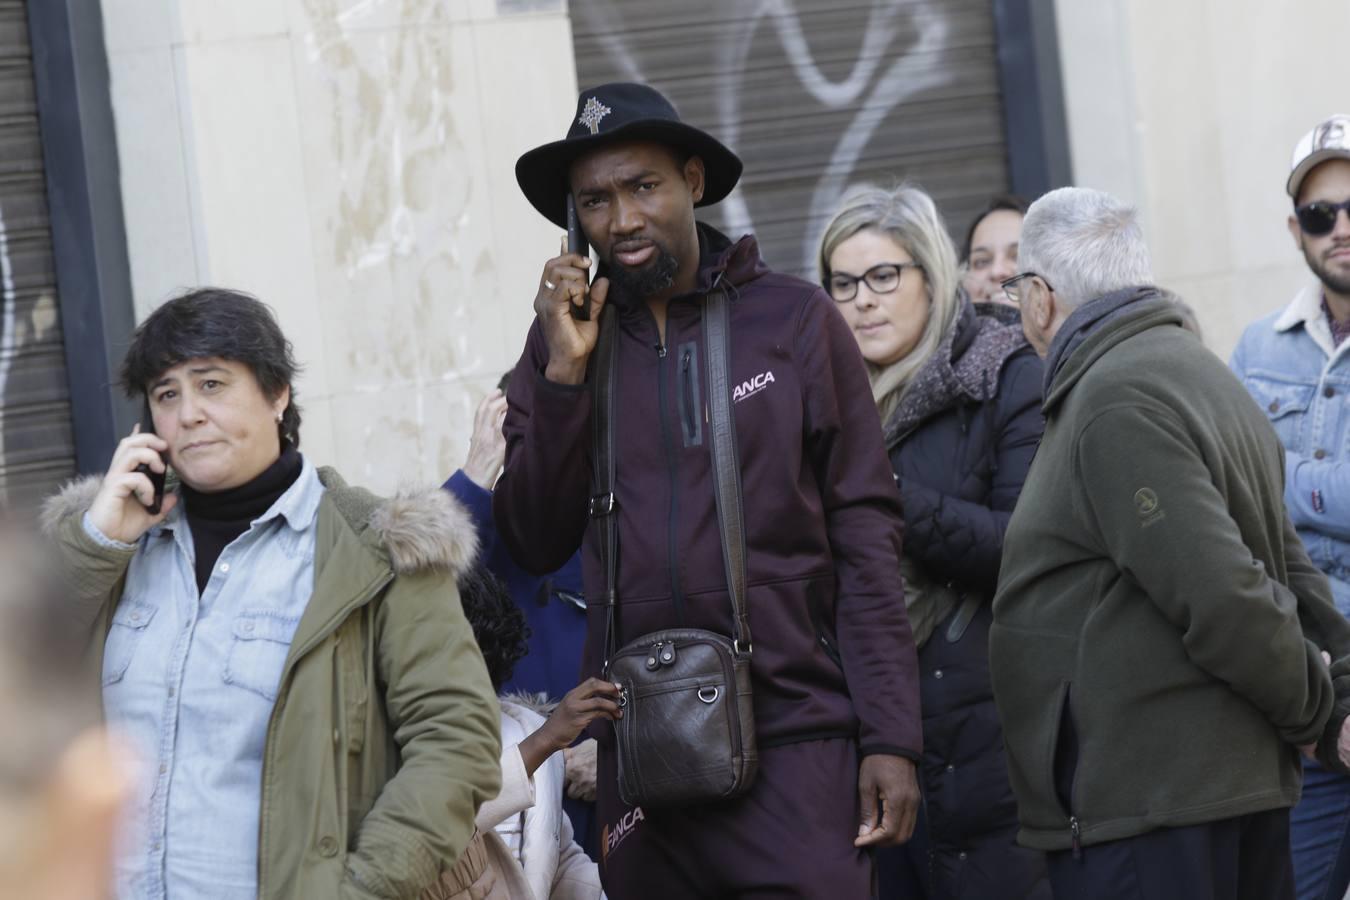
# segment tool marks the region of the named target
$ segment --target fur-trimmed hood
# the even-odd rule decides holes
[[[41,508],[39,522],[41,531],[44,536],[50,538],[55,536],[62,522],[75,515],[81,515],[91,507],[101,485],[103,475],[89,475],[72,480],[63,485],[58,492],[44,501]]]
[[[388,554],[395,573],[400,575],[429,570],[447,572],[457,578],[474,564],[479,546],[473,518],[457,499],[439,487],[401,488],[392,498],[383,498],[363,488],[350,487],[334,469],[322,466],[318,471],[327,496],[357,533],[368,528]]]
[[[544,718],[548,718],[556,708],[560,701],[552,699],[546,694],[541,692],[533,692],[513,691],[499,696],[499,700],[504,704],[508,704],[526,709]]]
[[[438,487],[404,488],[388,499],[362,488],[350,487],[335,470],[323,466],[317,471],[325,490],[325,496],[358,534],[369,529],[379,545],[387,552],[392,569],[400,576],[428,570],[446,572],[457,578],[474,564],[478,551],[478,539],[472,517],[454,497]],[[83,515],[92,505],[102,483],[102,475],[84,477],[71,481],[42,505],[40,524],[44,535],[54,535],[62,522],[75,515]]]

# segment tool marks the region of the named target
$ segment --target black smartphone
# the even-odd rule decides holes
[[[568,252],[585,257],[589,255],[589,245],[579,224],[574,198],[569,191],[566,200],[567,236]],[[574,318],[580,321],[589,321],[591,317],[591,299],[588,291],[581,306],[572,305],[572,313]]]
[[[164,453],[160,453],[161,459],[165,463],[164,471],[156,472],[147,464],[141,464],[137,466],[135,471],[146,475],[150,480],[154,489],[153,503],[145,508],[152,516],[161,513],[166,480],[168,460]],[[147,404],[143,412],[140,431],[144,433],[154,434],[154,423]]]

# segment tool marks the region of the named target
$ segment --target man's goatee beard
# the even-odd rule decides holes
[[[1310,268],[1325,288],[1341,296],[1350,295],[1350,277],[1344,277],[1333,274],[1328,267],[1310,253],[1304,250],[1305,259]]]
[[[608,265],[611,285],[611,299],[619,306],[630,306],[669,289],[673,284],[680,263],[673,255],[658,245],[656,258],[646,266],[635,270],[624,267],[612,261]]]

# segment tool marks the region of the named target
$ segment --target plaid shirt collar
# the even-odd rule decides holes
[[[1323,295],[1321,302],[1321,310],[1327,321],[1331,331],[1334,344],[1338,348],[1350,335],[1350,321],[1340,322],[1335,319]]]

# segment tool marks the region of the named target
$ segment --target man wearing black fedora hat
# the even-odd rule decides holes
[[[600,728],[598,804],[606,892],[611,897],[870,897],[870,847],[906,841],[913,829],[919,798],[914,765],[922,753],[916,659],[899,577],[900,511],[864,366],[848,327],[821,287],[768,270],[751,235],[733,241],[695,219],[694,209],[723,199],[737,185],[742,162],[715,138],[683,122],[666,98],[643,84],[610,84],[582,92],[566,138],[531,150],[516,162],[517,180],[530,203],[551,221],[565,228],[569,194],[600,263],[590,284],[591,259],[565,252],[545,262],[534,302],[536,317],[508,394],[506,466],[494,496],[494,517],[515,559],[530,571],[551,572],[582,545],[589,610],[584,676],[605,672],[607,648],[662,629],[685,627],[736,636],[723,540],[714,473],[729,405],[743,511],[745,605],[755,638],[747,641],[759,762],[757,778],[733,799],[674,807],[630,806],[619,797],[613,733]],[[720,347],[705,308],[726,308],[726,398],[709,392]],[[613,487],[602,504],[591,503],[598,439],[613,449]],[[615,412],[605,435],[593,435],[593,395],[609,384]],[[613,336],[612,367],[596,374],[601,321]],[[617,693],[594,699],[598,717],[618,719]],[[573,312],[588,301],[591,315],[583,321]],[[601,543],[610,520],[618,540]]]

